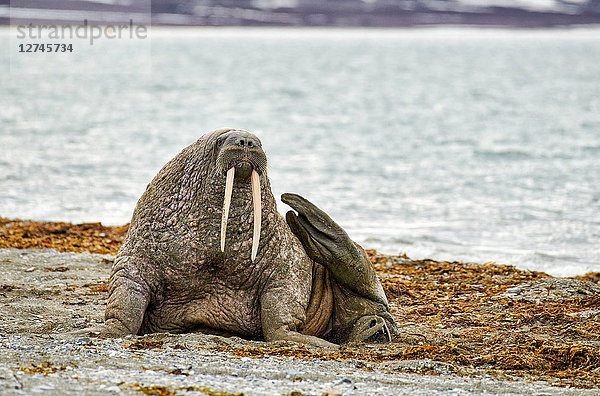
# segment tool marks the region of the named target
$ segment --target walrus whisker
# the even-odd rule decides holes
[[[261,199],[260,180],[259,175],[256,170],[253,170],[251,176],[251,180],[253,200],[254,220],[254,224],[252,246],[251,260],[254,261],[257,254],[260,236],[261,226],[261,214],[262,208],[261,203]]]
[[[223,210],[222,214],[221,229],[221,252],[224,252],[226,232],[228,218],[231,201],[232,196],[233,184],[235,172],[235,167],[232,167],[227,171],[225,192]]]

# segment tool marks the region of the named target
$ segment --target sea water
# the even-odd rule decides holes
[[[269,175],[274,195],[296,191],[321,207],[366,248],[418,258],[503,263],[563,276],[600,270],[600,28],[541,30],[464,29],[450,28],[381,30],[333,29],[152,28],[151,73],[125,69],[122,73],[90,74],[67,62],[35,74],[9,73],[6,51],[0,53],[0,184],[0,217],[122,224],[130,220],[135,203],[151,179],[167,161],[206,132],[225,126],[247,129],[259,135],[269,159]],[[289,210],[279,201],[280,213]]]

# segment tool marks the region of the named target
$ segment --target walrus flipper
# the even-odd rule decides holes
[[[387,299],[373,267],[364,250],[350,239],[346,232],[324,212],[304,198],[295,194],[282,194],[282,201],[290,206],[298,212],[289,211],[286,216],[286,220],[292,231],[300,240],[308,256],[328,269],[336,283],[352,293],[338,293],[336,304],[338,315],[331,339],[335,342],[389,342],[398,329],[390,312]]]
[[[141,281],[134,281],[126,270],[130,258],[126,257],[119,257],[115,260],[109,282],[109,293],[105,315],[105,320],[103,324],[98,325],[70,332],[70,334],[82,336],[113,336],[118,337],[133,334],[139,334],[144,316],[149,300],[149,293]]]
[[[106,332],[115,335],[138,334],[140,330],[146,309],[149,302],[149,292],[142,281],[132,279],[132,271],[127,269],[135,260],[129,257],[118,257],[115,261],[109,283],[110,285],[106,311],[105,312],[105,320]]]
[[[382,287],[378,280],[373,267],[364,250],[352,241],[346,232],[324,212],[306,199],[296,194],[287,193],[282,195],[282,201],[298,212],[289,211],[286,215],[286,220],[292,231],[300,240],[306,252],[310,258],[328,268],[336,281],[343,286],[364,297],[387,306],[388,302]]]

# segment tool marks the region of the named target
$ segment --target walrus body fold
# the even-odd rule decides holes
[[[300,196],[287,193],[281,198],[298,212],[289,212],[286,219],[278,213],[267,175],[267,160],[257,137],[244,130],[221,129],[203,136],[166,164],[149,185],[136,206],[128,233],[115,261],[109,283],[109,296],[102,333],[119,335],[158,332],[176,332],[199,331],[220,334],[234,334],[256,339],[287,340],[323,346],[350,341],[387,341],[397,331],[389,310],[387,300],[370,262],[360,247],[352,242],[342,229],[322,211]]]

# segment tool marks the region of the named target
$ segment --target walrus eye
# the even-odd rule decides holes
[[[219,148],[224,143],[225,139],[225,137],[223,136],[221,136],[217,138],[216,143],[217,148]]]

